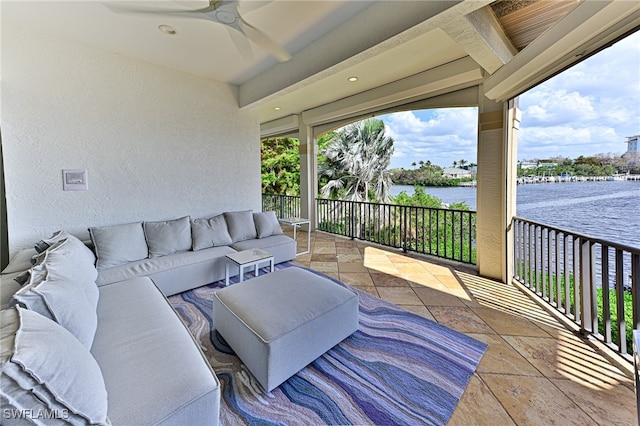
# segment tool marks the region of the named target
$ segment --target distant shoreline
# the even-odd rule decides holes
[[[640,181],[640,175],[633,175],[617,174],[619,175],[603,176],[541,176],[523,177],[517,178],[517,184],[527,184],[550,183],[579,182],[613,181]]]

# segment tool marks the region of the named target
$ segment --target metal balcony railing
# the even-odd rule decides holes
[[[262,194],[262,211],[275,211],[278,218],[293,217],[300,217],[300,196],[293,196],[273,194]]]
[[[471,211],[386,204],[325,199],[316,199],[317,222],[319,230],[348,237],[354,239],[359,239],[401,249],[406,252],[415,252],[475,265],[476,259],[475,239],[476,235],[476,213]],[[300,198],[293,196],[262,194],[262,211],[275,210],[278,217],[295,217],[300,215]]]
[[[475,238],[476,226],[476,213],[471,211],[398,205],[325,199],[316,199],[318,229],[323,231],[372,242],[408,251],[431,255],[470,264],[476,264]]]
[[[591,334],[627,358],[632,351],[632,330],[638,328],[640,316],[640,249],[584,235],[517,217],[513,219],[514,237],[514,279],[533,292],[580,327],[582,334]]]

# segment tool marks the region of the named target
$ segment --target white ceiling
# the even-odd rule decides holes
[[[241,3],[241,13],[245,20],[265,33],[292,56],[291,60],[281,63],[261,47],[252,43],[253,59],[247,62],[238,51],[224,25],[209,20],[169,16],[157,13],[149,14],[116,12],[113,7],[144,9],[190,10],[208,6],[208,1],[194,0],[176,2],[170,1],[103,2],[94,0],[74,1],[2,1],[2,32],[28,28],[58,38],[117,53],[169,68],[238,86],[238,105],[243,108],[258,108],[261,123],[294,114],[382,86],[470,55],[486,75],[492,74],[512,59],[515,52],[486,11],[490,0],[398,1],[333,0],[257,1],[246,0]],[[630,25],[637,25],[639,7],[633,2],[616,2],[628,5],[620,9],[635,14]],[[178,33],[172,36],[159,31],[158,25],[171,25]],[[356,75],[359,81],[352,83],[346,80]]]

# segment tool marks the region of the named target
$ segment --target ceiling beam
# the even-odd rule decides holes
[[[412,101],[419,97],[423,98],[431,95],[440,94],[442,90],[451,90],[455,87],[461,88],[479,83],[483,77],[483,71],[472,58],[466,57],[394,82],[321,106],[302,112],[302,121],[308,125],[316,125],[325,123],[349,116],[361,114],[367,111],[379,110],[393,104]]]
[[[464,15],[455,15],[447,20],[443,20],[442,29],[454,40],[484,69],[491,74],[513,59],[517,51],[505,34],[499,22],[488,6],[486,6]]]
[[[257,106],[271,99],[297,90],[321,79],[329,77],[337,72],[390,49],[416,36],[410,29],[458,4],[461,0],[451,1],[384,1],[376,2],[349,21],[295,53],[290,61],[278,64],[239,86],[239,104],[240,108]]]
[[[261,139],[269,137],[279,137],[286,134],[299,132],[299,115],[290,115],[264,123],[260,124],[260,135]]]

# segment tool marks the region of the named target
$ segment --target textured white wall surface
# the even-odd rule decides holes
[[[136,221],[170,219],[185,215],[204,217],[225,211],[245,209],[261,210],[259,122],[256,112],[239,110],[233,89],[225,85],[106,52],[64,42],[48,40],[35,35],[3,32],[2,37],[2,133],[6,179],[9,243],[11,254],[62,228],[81,237],[88,237],[87,227]],[[88,169],[88,191],[71,192],[62,190],[62,169]]]

